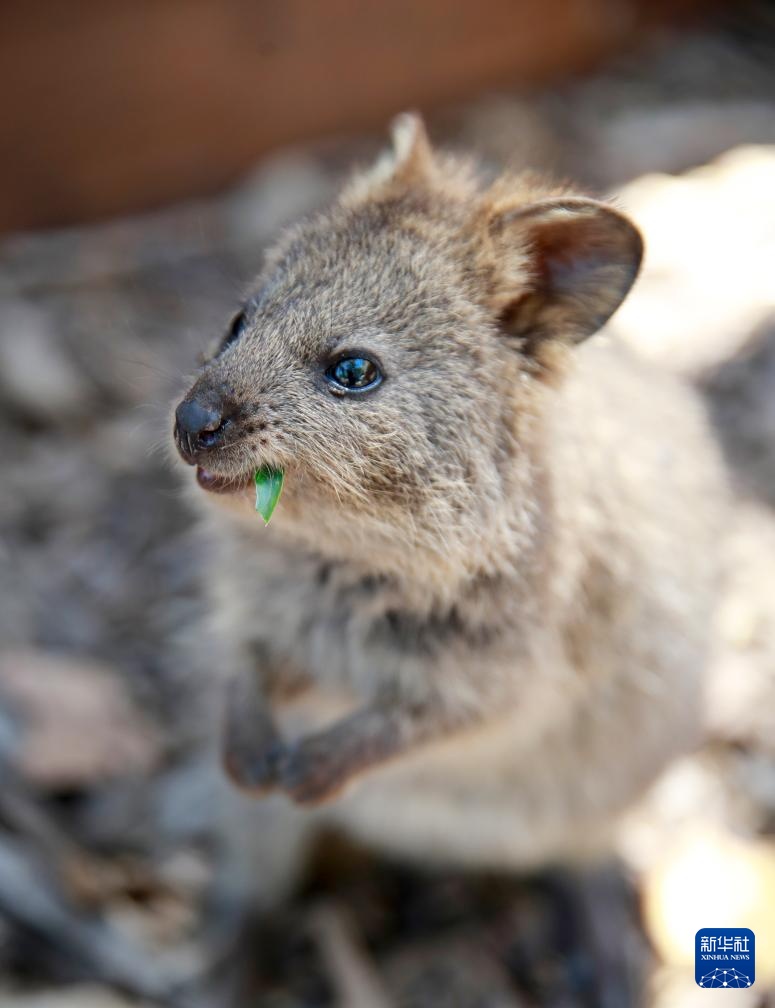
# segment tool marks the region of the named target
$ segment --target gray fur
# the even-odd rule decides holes
[[[725,487],[713,441],[693,393],[600,336],[576,347],[625,297],[640,259],[640,238],[622,214],[532,179],[507,177],[486,188],[469,165],[432,154],[419,121],[403,118],[393,156],[354,180],[334,207],[290,231],[270,254],[248,302],[247,331],[202,368],[189,395],[223,397],[236,410],[228,441],[201,463],[222,476],[243,478],[264,462],[285,468],[286,488],[268,529],[254,512],[252,490],[216,496],[194,491],[202,509],[216,632],[223,642],[223,674],[234,682],[225,743],[226,766],[247,789],[284,791],[301,803],[330,801],[325,814],[377,844],[403,854],[477,864],[532,864],[587,847],[673,756],[694,745],[716,593],[717,539],[723,521]],[[378,356],[387,377],[376,391],[348,400],[332,396],[321,376],[327,361],[339,349],[364,349]]]

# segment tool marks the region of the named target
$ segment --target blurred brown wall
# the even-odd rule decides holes
[[[211,191],[241,174],[260,153],[285,142],[379,124],[405,106],[426,107],[496,85],[539,82],[584,67],[636,38],[646,22],[702,6],[702,0],[395,0],[388,2],[289,0],[39,0],[6,2],[0,12],[0,230],[65,223],[147,207],[164,201]]]

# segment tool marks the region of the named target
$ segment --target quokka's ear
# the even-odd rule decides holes
[[[644,247],[639,232],[627,218],[608,205],[586,198],[558,197],[515,208],[495,209],[489,218],[488,229],[496,261],[496,299],[504,328],[511,334],[533,341],[553,337],[574,343],[582,341],[602,327],[624,299],[637,276]]]
[[[433,153],[424,123],[420,115],[414,112],[407,112],[396,117],[391,124],[392,154],[392,178],[409,182],[418,180],[433,172]]]
[[[417,113],[409,112],[397,116],[391,124],[392,147],[383,153],[371,169],[355,179],[349,195],[357,199],[371,196],[394,183],[410,186],[420,184],[430,179],[435,170],[433,153],[422,118]]]

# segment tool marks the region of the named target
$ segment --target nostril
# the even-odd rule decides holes
[[[176,421],[182,433],[190,437],[196,437],[204,431],[214,431],[221,425],[223,418],[221,410],[215,408],[196,399],[186,399],[178,405],[176,412]]]
[[[229,423],[228,419],[218,424],[218,426],[211,429],[207,428],[202,429],[197,435],[197,441],[199,445],[204,448],[209,448],[215,446],[221,439],[225,429]]]
[[[197,460],[199,453],[209,451],[221,444],[226,429],[231,425],[233,414],[226,415],[228,406],[220,401],[217,406],[213,406],[205,399],[193,397],[183,400],[178,406],[175,413],[175,436],[179,449],[185,460],[192,464]]]

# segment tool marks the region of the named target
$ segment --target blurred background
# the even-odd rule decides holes
[[[713,3],[703,0],[394,0],[393,4],[259,0],[32,0],[0,11],[0,1008],[114,1008],[133,1003],[188,1008],[630,1008],[693,1008],[716,999],[693,984],[693,934],[708,925],[752,927],[759,939],[756,986],[719,995],[736,1008],[775,1006],[775,121],[775,7],[766,2]],[[711,674],[706,747],[674,767],[617,831],[607,863],[508,878],[389,863],[339,836],[322,836],[291,879],[261,860],[259,815],[224,784],[211,747],[216,722],[211,669],[196,641],[201,554],[169,457],[169,407],[204,348],[221,332],[277,227],[329,199],[347,169],[378,154],[390,116],[408,107],[422,109],[435,142],[476,151],[489,166],[536,167],[617,199],[642,227],[649,248],[642,280],[611,326],[614,334],[699,386],[712,412],[735,482],[736,510],[724,543],[731,577],[718,625],[723,644]]]

